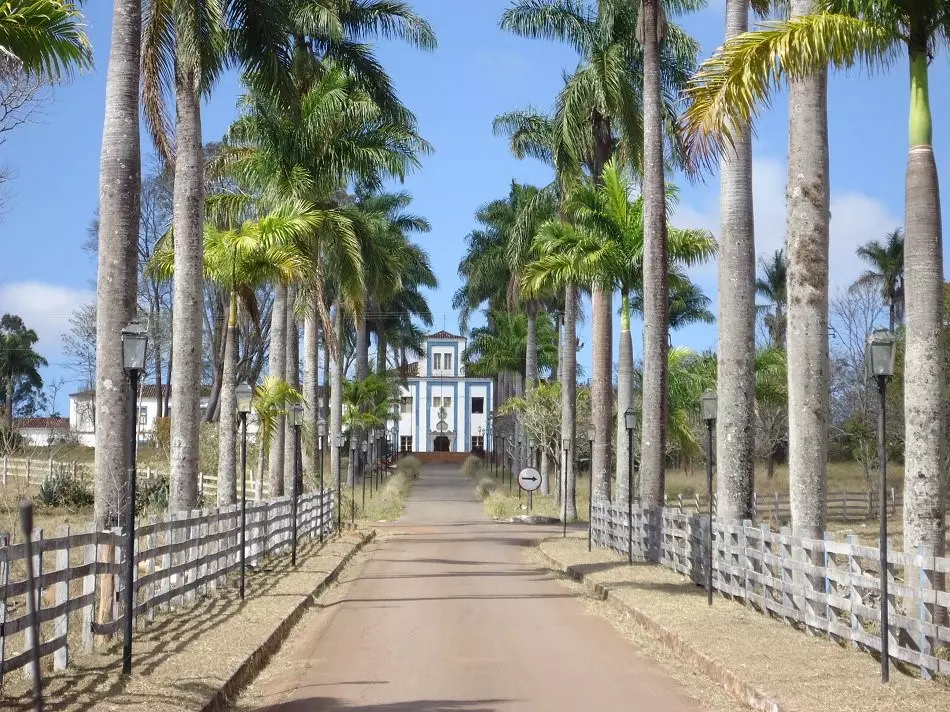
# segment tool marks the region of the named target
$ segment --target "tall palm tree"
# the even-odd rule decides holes
[[[621,296],[621,324],[620,369],[618,373],[618,414],[633,406],[633,360],[630,317],[632,299],[640,306],[644,303],[645,196],[631,199],[632,182],[613,160],[605,166],[600,187],[590,182],[580,185],[570,193],[562,209],[569,222],[549,222],[541,227],[535,242],[536,260],[525,268],[524,288],[530,293],[551,283],[560,284],[568,280],[587,286],[599,284],[610,291],[619,289]],[[707,231],[668,229],[669,249],[667,271],[673,268],[673,285],[678,291],[681,323],[690,320],[682,311],[689,301],[695,306],[702,305],[702,298],[682,271],[683,267],[703,262],[716,254],[716,242]],[[626,496],[626,476],[629,460],[629,441],[620,416],[617,423],[617,497]],[[663,497],[663,480],[661,469],[659,479],[645,480],[644,497]],[[675,191],[669,190],[666,210],[674,205]],[[663,326],[663,340],[667,343],[670,324],[668,319]]]
[[[135,314],[137,291],[137,270],[140,211],[141,162],[139,126],[139,93],[141,38],[141,0],[116,0],[114,4],[100,165],[96,329],[96,365],[95,402],[96,426],[100,433],[126,433],[130,404],[126,390],[121,347],[121,330]],[[97,442],[95,462],[95,525],[101,530],[117,524],[122,516],[130,437],[101,437]]]
[[[644,75],[643,47],[636,42],[640,6],[623,0],[603,0],[594,7],[587,3],[558,0],[519,0],[502,15],[501,27],[526,37],[550,39],[570,44],[581,56],[580,66],[568,79],[558,103],[565,108],[558,119],[564,126],[558,132],[568,139],[567,150],[588,167],[595,182],[600,182],[605,164],[616,151],[624,163],[640,168],[643,164],[644,113],[641,101]],[[595,498],[609,499],[610,439],[613,394],[612,389],[612,294],[596,284],[592,292],[593,338],[593,377],[592,404],[596,433],[592,469],[596,477]],[[663,110],[667,119],[675,116],[679,90],[684,87],[695,65],[698,46],[678,27],[671,25],[668,30],[669,41],[660,59],[663,90]],[[695,4],[667,2],[665,6],[671,13],[691,9]],[[675,132],[666,132],[674,145],[673,156],[679,153]]]
[[[18,2],[5,2],[0,7],[0,61],[13,62],[20,71],[52,81],[71,75],[74,70],[92,67],[92,54],[90,45],[81,24],[82,16],[75,1],[63,0],[22,0]],[[115,17],[122,18],[128,9],[137,14],[137,3],[127,3],[123,6],[115,9]]]
[[[787,281],[788,261],[782,248],[775,251],[770,258],[760,258],[761,276],[756,278],[755,287],[756,293],[768,300],[769,304],[758,306],[759,310],[765,312],[763,319],[772,346],[784,348],[786,339],[788,302],[787,295]]]
[[[276,425],[285,417],[289,407],[302,401],[302,396],[285,382],[269,374],[255,387],[253,406],[258,423],[258,433],[259,451],[257,488],[262,491],[264,474],[270,446],[276,442]],[[267,497],[272,498],[281,495],[268,490]]]
[[[898,227],[886,235],[883,243],[876,240],[872,240],[858,247],[856,251],[857,256],[870,264],[872,268],[859,277],[856,284],[871,284],[879,287],[889,310],[889,327],[891,331],[904,322],[904,237],[902,229]]]
[[[946,376],[940,365],[943,275],[941,217],[937,171],[932,148],[932,127],[928,88],[930,55],[948,37],[946,0],[930,3],[880,3],[873,0],[854,0],[845,4],[820,0],[811,13],[772,24],[722,48],[699,75],[701,86],[694,91],[695,125],[702,136],[731,135],[736,120],[748,125],[772,88],[784,76],[795,79],[809,76],[831,64],[841,69],[859,63],[876,68],[902,51],[907,53],[910,71],[910,134],[906,177],[905,272],[905,295],[907,318],[905,397],[906,447],[904,518],[905,550],[914,551],[920,544],[937,556],[945,550],[943,476],[946,429],[944,406]]]

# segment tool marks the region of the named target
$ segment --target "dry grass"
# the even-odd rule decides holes
[[[303,546],[297,569],[290,570],[288,556],[276,557],[266,562],[262,569],[248,577],[246,600],[240,602],[236,588],[219,589],[218,595],[201,599],[190,609],[160,616],[134,639],[133,675],[128,680],[121,675],[121,640],[107,652],[75,658],[69,670],[43,680],[48,708],[66,712],[103,712],[119,709],[147,709],[151,712],[167,712],[190,709],[201,709],[210,697],[237,668],[267,637],[295,606],[311,594],[318,582],[333,569],[358,540],[356,535],[348,535],[342,540],[334,540],[322,548],[314,542]],[[0,697],[0,709],[24,711],[32,708],[22,676],[16,675],[5,681],[4,697]]]
[[[892,669],[891,685],[881,686],[879,663],[867,653],[843,647],[827,639],[803,633],[779,621],[763,616],[751,608],[717,597],[712,608],[707,607],[704,591],[685,578],[663,567],[646,564],[627,566],[620,555],[605,549],[587,553],[585,540],[573,538],[546,540],[541,549],[564,564],[576,566],[592,581],[606,586],[621,600],[635,607],[706,655],[721,663],[744,679],[788,705],[789,709],[828,712],[933,712],[950,708],[950,689],[938,683],[924,682]]]

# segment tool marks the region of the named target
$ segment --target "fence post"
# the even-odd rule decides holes
[[[199,573],[198,557],[199,551],[199,537],[200,527],[199,518],[201,514],[201,510],[193,509],[188,512],[191,525],[185,528],[185,535],[188,539],[189,545],[186,552],[185,583],[191,583],[197,580]],[[197,583],[184,594],[184,603],[189,604],[193,603],[197,597]]]
[[[752,528],[753,524],[751,520],[743,520],[740,536],[740,543],[741,551],[740,560],[742,567],[742,594],[744,604],[748,607],[750,604],[748,589],[749,571],[751,567],[751,559],[748,555],[748,547],[747,530]]]
[[[36,552],[33,557],[36,584],[35,597],[35,609],[37,618],[40,617],[42,605],[43,559],[42,547],[40,545],[35,548]],[[24,632],[24,642],[23,653],[41,645],[42,641],[42,628],[40,628],[40,640],[35,640],[32,626],[28,626]],[[43,529],[34,530],[33,541],[42,542],[44,535]],[[28,665],[23,668],[26,680],[33,681],[32,666]]]
[[[2,586],[5,593],[9,580],[9,568],[8,553],[9,540],[6,535],[0,534],[0,544],[2,544],[2,558],[0,558],[0,586]],[[3,674],[3,668],[6,657],[5,656],[5,636],[0,636],[0,692],[2,692]],[[7,613],[6,592],[0,602],[0,626],[6,626]]]
[[[824,537],[826,544],[823,552],[824,572],[824,589],[826,596],[830,596],[832,592],[832,580],[829,575],[829,569],[835,566],[828,551],[827,542],[831,541],[835,541],[835,536],[829,532],[825,532]],[[832,639],[831,623],[835,618],[832,607],[826,597],[825,611],[825,618],[828,637]]]
[[[147,520],[150,531],[146,539],[146,545],[148,553],[146,560],[146,576],[150,578],[146,588],[145,596],[148,603],[148,609],[146,612],[146,621],[154,621],[155,608],[151,601],[154,599],[156,588],[153,575],[156,570],[156,564],[154,552],[157,542],[157,537],[156,532],[158,521],[158,517],[154,515],[150,515]]]
[[[895,488],[891,486],[890,490],[891,510],[890,514],[893,516],[896,516],[896,495]]]
[[[64,642],[62,647],[54,651],[54,670],[60,671],[66,669],[69,661],[68,646],[68,631],[69,611],[68,607],[69,593],[69,579],[55,584],[55,606],[64,605],[64,613],[54,620],[54,638],[62,637]],[[68,571],[70,567],[70,528],[67,524],[59,530],[58,535],[65,538],[65,547],[57,551],[57,571]]]
[[[27,457],[26,462],[26,481],[28,486],[30,485],[31,467],[31,459]]]
[[[787,527],[780,528],[780,538],[779,542],[780,556],[781,578],[782,583],[781,596],[783,611],[783,618],[787,620],[795,618],[788,613],[794,606],[792,599],[788,592],[789,587],[793,585],[791,570],[788,563],[791,557],[789,538],[791,537],[791,530]]]
[[[934,621],[934,608],[925,601],[926,592],[934,593],[934,586],[930,576],[931,572],[928,567],[928,558],[931,562],[930,569],[934,567],[933,557],[928,554],[925,546],[921,544],[918,548],[919,569],[918,580],[918,617],[920,625],[918,648],[922,655],[933,656],[934,651],[933,640],[924,633],[924,625],[932,625]],[[922,658],[920,669],[921,678],[928,681],[932,678],[931,671]]]
[[[849,590],[848,595],[850,612],[852,635],[852,642],[857,643],[857,632],[861,630],[860,620],[855,609],[863,603],[858,588],[855,584],[856,578],[861,576],[862,572],[858,561],[854,554],[854,548],[858,543],[858,537],[855,535],[848,535],[845,540],[848,545],[848,552]]]

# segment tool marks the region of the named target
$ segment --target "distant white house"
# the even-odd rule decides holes
[[[69,428],[81,444],[88,447],[95,447],[96,442],[95,419],[95,390],[88,390],[69,395]],[[140,388],[137,423],[139,442],[147,442],[153,439],[158,415],[159,393],[157,386],[153,384],[146,384]],[[200,404],[202,408],[206,407],[210,396],[210,387],[204,386],[202,390]],[[170,401],[166,417],[174,411],[174,402]],[[161,395],[163,399],[167,394],[169,386],[163,386]]]
[[[443,330],[428,336],[424,344],[425,360],[409,365],[406,370],[406,384],[400,388],[400,398],[398,426],[399,449],[404,452],[466,452],[490,449],[493,435],[490,414],[493,407],[494,383],[491,378],[467,377],[462,359],[466,344],[466,339]]]
[[[71,436],[70,422],[67,418],[57,417],[33,417],[29,418],[14,418],[14,426],[19,435],[25,440],[28,445],[36,447],[47,447],[55,443],[69,440]]]

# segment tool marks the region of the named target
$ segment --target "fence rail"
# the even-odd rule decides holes
[[[125,537],[121,529],[97,532],[90,523],[80,534],[64,527],[48,539],[40,529],[34,533],[33,560],[37,583],[36,598],[41,640],[34,642],[26,613],[25,543],[11,544],[5,534],[0,542],[0,685],[9,673],[28,666],[32,649],[38,643],[42,657],[52,655],[54,670],[66,669],[77,640],[85,651],[92,651],[95,635],[110,635],[119,631],[124,618],[119,603],[123,598]],[[136,525],[134,568],[134,619],[153,620],[155,612],[184,607],[226,583],[226,576],[240,566],[240,505],[139,519]],[[245,554],[249,566],[256,566],[263,557],[290,549],[292,530],[292,498],[288,497],[247,504]],[[336,503],[332,490],[302,495],[298,501],[298,539],[312,538],[332,530]],[[71,627],[78,625],[79,635],[70,635]]]
[[[713,587],[720,592],[766,613],[868,651],[880,652],[880,549],[861,545],[853,535],[840,542],[830,532],[821,540],[794,537],[788,527],[775,532],[767,525],[756,526],[749,521],[737,526],[713,521]],[[890,657],[920,669],[921,677],[950,676],[950,661],[937,656],[939,649],[950,647],[950,628],[947,619],[950,597],[947,587],[950,559],[930,556],[922,547],[917,553],[892,552],[887,565],[890,634],[888,639]],[[708,523],[704,516],[682,513],[671,508],[643,509],[635,507],[632,513],[632,537],[628,538],[628,511],[622,504],[593,503],[592,538],[597,545],[627,554],[629,545],[637,559],[657,562],[687,577],[699,585],[705,585]]]
[[[879,508],[879,492],[871,490],[829,492],[827,496],[827,508],[828,518],[835,521],[862,521],[878,517]],[[789,492],[767,494],[753,492],[753,516],[755,520],[768,520],[774,524],[791,519],[791,504]],[[666,506],[682,513],[705,511],[708,499],[705,494],[698,494],[691,495],[680,495],[674,498],[663,495]],[[902,491],[890,487],[887,496],[888,513],[894,516],[903,505]],[[713,508],[715,513],[717,508],[717,496],[713,493]]]

